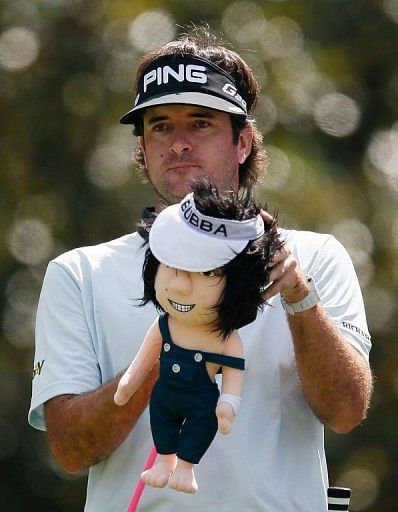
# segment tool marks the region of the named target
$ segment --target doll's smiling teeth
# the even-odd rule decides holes
[[[169,299],[168,300],[169,302],[174,309],[180,312],[184,312],[183,313],[191,311],[195,306],[195,304],[191,305],[186,305],[177,303]]]

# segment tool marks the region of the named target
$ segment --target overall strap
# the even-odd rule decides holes
[[[172,342],[169,329],[168,322],[168,313],[162,313],[159,317],[159,328],[162,335],[163,340],[168,343],[171,344]]]
[[[241,370],[245,370],[245,359],[226,355],[204,352],[204,356],[206,361],[221,365],[222,366],[226,366],[237,369]]]

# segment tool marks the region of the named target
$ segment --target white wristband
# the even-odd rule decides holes
[[[231,405],[235,416],[236,416],[240,405],[241,399],[239,396],[226,393],[222,393],[219,398],[218,403],[223,402],[225,402]]]

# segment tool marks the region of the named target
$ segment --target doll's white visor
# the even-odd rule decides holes
[[[158,260],[165,265],[182,270],[194,272],[203,272],[222,267],[241,253],[250,241],[259,238],[264,232],[264,223],[260,215],[250,219],[242,221],[222,219],[207,216],[198,211],[195,205],[193,193],[189,193],[179,204],[170,206],[161,211],[154,222],[149,234],[149,243],[151,251]]]

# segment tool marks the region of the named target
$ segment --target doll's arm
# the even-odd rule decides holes
[[[114,400],[117,405],[125,405],[131,397],[144,381],[149,371],[152,369],[159,357],[162,341],[162,337],[159,329],[158,320],[157,318],[148,331],[140,348],[135,358],[121,378],[114,396]]]
[[[224,366],[222,370],[222,385],[221,394],[216,409],[216,413],[218,421],[218,429],[221,433],[226,434],[231,430],[233,421],[240,403],[243,378],[243,371],[235,368]],[[230,356],[243,358],[243,343],[237,331],[234,331],[231,336],[226,342],[226,348],[223,354]]]

